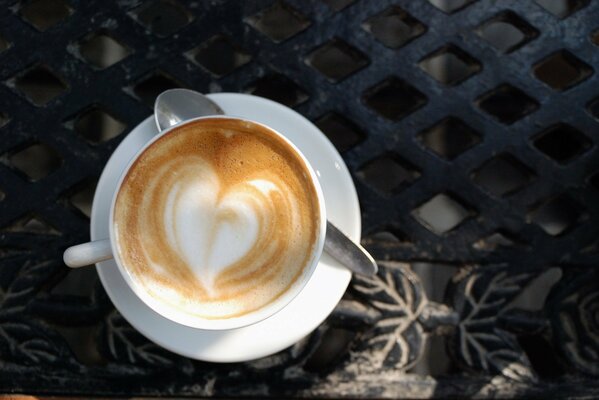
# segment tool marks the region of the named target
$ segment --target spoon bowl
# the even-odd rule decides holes
[[[160,132],[184,121],[202,116],[213,115],[225,115],[224,111],[214,102],[200,93],[189,89],[178,88],[164,91],[156,98],[154,112],[155,122]]]

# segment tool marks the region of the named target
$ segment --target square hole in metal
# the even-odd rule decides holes
[[[596,172],[588,178],[588,182],[597,190],[599,191],[599,172]]]
[[[527,222],[536,224],[540,227],[549,235],[556,236],[563,234],[572,229],[582,220],[585,215],[584,209],[579,203],[575,201],[568,195],[563,194],[550,199],[534,207],[527,217]]]
[[[546,155],[561,164],[566,164],[572,161],[592,147],[592,143],[588,137],[575,128],[567,124],[560,123],[550,127],[533,138],[534,146]]]
[[[251,26],[275,42],[280,42],[289,38],[297,34],[305,29],[310,25],[310,21],[301,13],[283,1],[278,1],[267,8],[262,10],[256,14],[247,18],[246,22]]]
[[[412,243],[411,239],[400,229],[394,225],[385,225],[375,230],[373,233],[368,234],[364,239],[365,242],[378,242],[401,243],[406,243],[404,244]]]
[[[538,109],[539,103],[534,99],[519,89],[508,84],[504,84],[495,88],[479,97],[476,102],[478,107],[495,118],[499,121],[505,124],[511,124],[531,113]]]
[[[367,19],[362,25],[364,29],[372,34],[376,39],[389,48],[398,48],[406,44],[426,32],[426,26],[399,7],[397,6],[391,6],[382,12]]]
[[[68,196],[68,200],[70,204],[88,218],[90,219],[93,200],[94,195],[98,180],[94,179],[92,180],[87,180],[78,184],[74,188],[70,190],[70,195]]]
[[[126,126],[124,123],[99,106],[95,105],[81,113],[72,121],[66,125],[71,125],[74,130],[92,144],[98,144],[109,140],[119,135],[125,130]]]
[[[10,118],[7,113],[0,112],[0,128],[4,127],[4,126],[10,122]]]
[[[0,35],[0,53],[1,53],[6,50],[12,45],[2,37]]]
[[[368,58],[359,50],[340,39],[334,38],[309,54],[305,60],[307,64],[314,68],[328,78],[331,82],[336,82],[343,79],[366,66],[369,62]]]
[[[48,103],[67,90],[67,86],[62,79],[62,78],[45,66],[35,66],[17,77],[11,80],[14,85],[29,101],[38,106],[42,106]]]
[[[79,52],[84,59],[95,67],[102,69],[109,67],[125,58],[130,54],[130,50],[124,45],[111,36],[105,33],[94,33],[79,43]]]
[[[454,229],[472,214],[469,210],[458,201],[448,194],[441,193],[436,195],[412,211],[412,215],[426,228],[437,235],[441,235]]]
[[[599,29],[597,30],[596,30],[590,34],[590,38],[591,42],[597,46],[599,46]]]
[[[587,6],[589,1],[587,0],[535,0],[539,5],[547,11],[561,19],[569,16],[580,9]]]
[[[479,240],[472,245],[472,247],[478,250],[487,251],[493,251],[501,247],[512,247],[518,244],[520,244],[519,241],[510,234],[504,231],[500,230],[488,236]]]
[[[347,355],[354,340],[357,335],[356,331],[352,329],[346,329],[333,327],[329,327],[323,334],[319,343],[312,353],[306,360],[304,364],[303,369],[309,373],[320,374],[328,372],[342,360]]]
[[[57,24],[68,17],[73,12],[65,0],[32,0],[23,5],[18,12],[24,20],[33,26],[38,30],[42,32]]]
[[[396,153],[387,153],[367,162],[358,169],[356,174],[363,182],[379,192],[385,195],[393,194],[398,192],[413,182],[420,174],[414,166],[402,159]]]
[[[433,126],[420,133],[418,136],[419,141],[426,147],[441,157],[452,160],[481,141],[480,134],[461,120],[450,116],[437,123]]]
[[[382,82],[367,90],[363,95],[363,102],[369,107],[379,114],[386,118],[397,121],[425,105],[428,102],[426,96],[409,84],[397,78],[393,77]]]
[[[58,152],[44,143],[34,143],[8,156],[9,164],[27,176],[32,181],[37,181],[45,177],[52,172],[60,167],[62,160]]]
[[[553,89],[560,91],[564,90],[578,84],[593,74],[592,68],[569,52],[565,50],[560,50],[544,59],[533,66],[533,72],[536,78],[542,81]]]
[[[521,47],[538,36],[539,32],[521,17],[511,11],[506,11],[497,15],[479,26],[476,30],[477,34],[500,51],[505,53],[509,53]]]
[[[155,71],[150,75],[136,83],[132,88],[133,94],[149,107],[153,108],[156,97],[164,91],[173,88],[184,87],[184,86],[171,77],[161,71]]]
[[[335,11],[339,11],[345,8],[351,4],[355,2],[355,0],[321,0],[325,3],[332,9]]]
[[[474,2],[476,0],[428,0],[431,4],[440,10],[448,14],[453,13],[462,9]]]
[[[60,235],[60,232],[43,218],[37,214],[31,213],[19,218],[7,227],[6,226],[5,230],[11,232],[24,233],[28,233],[46,235]]]
[[[344,117],[336,113],[328,113],[315,121],[315,125],[322,131],[335,146],[339,152],[345,152],[358,144],[365,139],[366,135],[356,124]]]
[[[231,40],[228,36],[220,34],[212,37],[197,47],[187,52],[185,55],[195,63],[201,66],[217,77],[223,76],[233,71],[251,60],[251,56],[238,45]]]
[[[590,115],[599,121],[599,97],[598,97],[590,101],[587,106],[587,110]]]
[[[467,53],[456,46],[452,45],[448,45],[428,55],[418,63],[421,69],[422,69],[438,81],[446,85],[455,85],[463,81],[481,70],[481,64]]]
[[[193,19],[192,15],[179,3],[174,0],[156,0],[145,3],[131,11],[131,15],[142,25],[156,36],[161,37],[166,37],[178,31],[190,23]]]
[[[308,94],[294,82],[285,76],[280,74],[272,74],[261,78],[251,84],[246,90],[248,92],[257,96],[264,97],[283,104],[289,107],[293,107],[305,101],[309,98]]]
[[[515,192],[529,184],[533,177],[533,173],[527,166],[510,154],[505,153],[496,156],[486,162],[472,174],[473,181],[480,186],[493,195],[498,196],[504,196]]]

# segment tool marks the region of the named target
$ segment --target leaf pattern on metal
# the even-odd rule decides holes
[[[64,352],[64,346],[55,340],[60,340],[60,336],[54,334],[46,328],[36,323],[20,319],[10,319],[8,320],[0,320],[0,359],[7,361],[11,361],[21,363],[28,365],[36,365],[52,363],[58,361],[62,362],[62,358],[69,357],[68,352]]]
[[[535,273],[515,273],[504,267],[499,267],[494,269],[472,268],[465,268],[456,275],[449,288],[449,299],[460,316],[460,322],[448,342],[448,351],[456,361],[471,371],[503,375],[512,380],[523,381],[535,379],[535,374],[527,357],[512,334],[497,326],[497,318],[509,308],[511,302],[536,275]]]
[[[183,364],[189,364],[188,360],[172,353],[145,338],[126,321],[117,311],[113,311],[106,316],[101,332],[100,349],[109,359],[119,363],[164,368],[183,367]]]
[[[554,343],[559,352],[570,368],[595,377],[599,376],[599,274],[597,270],[584,271],[573,269],[565,272],[565,278],[556,285],[549,297],[547,306],[554,333]]]
[[[19,259],[11,265],[7,264],[2,271],[6,286],[0,285],[0,360],[17,363],[23,363],[27,365],[52,363],[70,357],[61,336],[45,325],[28,317],[27,313],[29,304],[35,297],[36,293],[51,273],[56,263],[49,261],[35,262]]]
[[[379,262],[380,273],[373,277],[355,276],[353,286],[357,292],[368,297],[368,304],[381,314],[374,328],[364,342],[364,352],[360,353],[360,358],[364,357],[372,368],[378,369],[390,367],[405,370],[411,368],[420,358],[423,347],[423,328],[417,321],[420,315],[427,304],[427,300],[418,277],[411,270],[408,264],[385,262]]]

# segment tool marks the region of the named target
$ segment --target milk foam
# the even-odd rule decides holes
[[[115,207],[115,219],[118,252],[126,268],[137,283],[158,300],[191,314],[207,318],[227,318],[248,313],[273,301],[299,282],[307,272],[317,237],[319,213],[315,189],[306,172],[303,162],[287,144],[263,128],[233,120],[209,119],[185,126],[160,139],[144,152],[131,169],[124,182]]]

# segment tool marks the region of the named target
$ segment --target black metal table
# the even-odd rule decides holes
[[[599,158],[597,147],[599,136],[599,1],[585,0],[490,1],[454,0],[382,1],[322,0],[185,2],[181,0],[119,1],[34,0],[19,2],[3,0],[0,17],[0,392],[68,395],[285,396],[319,397],[570,396],[599,396]],[[291,348],[267,358],[243,364],[217,365],[181,358],[150,343],[124,321],[107,298],[93,269],[68,271],[60,259],[65,247],[89,239],[89,213],[95,184],[109,156],[129,130],[151,113],[152,100],[161,91],[178,85],[205,92],[247,92],[277,100],[313,120],[340,150],[353,175],[362,205],[363,243],[380,261],[380,274],[374,279],[356,278],[334,313],[314,333]]]

